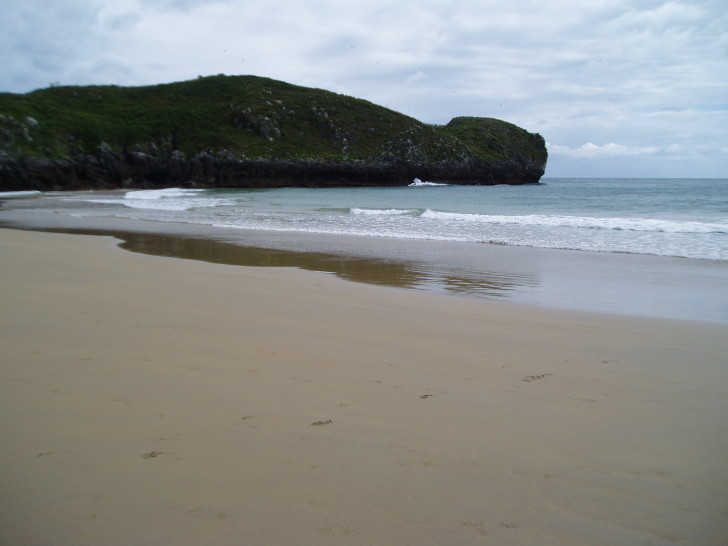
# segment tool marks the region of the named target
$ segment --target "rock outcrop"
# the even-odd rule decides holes
[[[183,187],[216,188],[232,187],[337,186],[389,186],[410,184],[414,178],[448,183],[485,185],[537,183],[544,172],[547,157],[544,139],[512,124],[488,118],[456,118],[444,126],[431,126],[362,100],[260,78],[220,76],[185,82],[141,88],[97,87],[50,88],[25,95],[0,94],[0,191]]]
[[[367,186],[398,186],[410,184],[415,178],[459,184],[484,185],[537,183],[544,172],[538,165],[525,165],[517,162],[489,164],[473,159],[433,164],[417,164],[397,159],[378,163],[358,161],[331,163],[301,160],[241,160],[217,158],[205,153],[187,160],[174,158],[163,159],[136,152],[122,154],[108,153],[53,159],[31,157],[13,158],[0,158],[0,189],[7,191],[33,190],[48,191],[95,189],[184,187],[203,188],[241,188]]]

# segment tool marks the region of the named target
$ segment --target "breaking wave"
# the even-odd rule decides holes
[[[427,209],[422,213],[422,217],[436,220],[503,225],[539,226],[552,227],[566,227],[609,230],[673,233],[717,233],[728,234],[728,223],[706,223],[694,221],[679,221],[655,219],[633,218],[609,218],[566,216],[538,215],[511,216],[440,212]]]
[[[201,208],[222,206],[231,204],[231,200],[205,196],[210,190],[202,189],[166,188],[165,189],[143,190],[137,190],[127,191],[121,198],[107,199],[84,199],[91,202],[121,205],[128,208],[166,211],[187,211]]]
[[[207,190],[202,189],[166,188],[165,189],[145,190],[135,190],[126,192],[123,199],[144,200],[152,200],[170,198],[190,197]]]
[[[399,216],[408,215],[410,216],[422,214],[422,211],[417,209],[376,209],[354,208],[350,208],[350,213],[357,215],[380,216]]]
[[[449,184],[426,181],[423,181],[418,178],[415,178],[411,184],[408,185],[411,187],[436,186],[446,186]]]

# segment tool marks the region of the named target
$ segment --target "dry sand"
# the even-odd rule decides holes
[[[393,544],[726,544],[728,523],[728,324],[676,322],[563,312],[349,283],[330,275],[286,269],[246,268],[132,254],[118,249],[110,238],[0,230],[0,405],[2,440],[0,451],[0,544],[191,544]]]

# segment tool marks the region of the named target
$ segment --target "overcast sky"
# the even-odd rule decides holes
[[[360,0],[353,2],[337,0],[0,0],[0,91],[24,92],[54,84],[101,84],[142,85],[183,80],[216,73],[260,75],[366,99],[430,123],[445,123],[459,115],[487,116],[507,120],[546,137],[550,154],[546,177],[728,177],[728,10],[724,0],[479,0]]]

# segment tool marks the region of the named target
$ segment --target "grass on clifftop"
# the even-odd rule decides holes
[[[506,157],[513,159],[529,159],[536,162],[543,156],[544,164],[546,159],[541,150],[544,141],[540,135],[530,133],[513,124],[492,118],[468,117],[456,117],[443,127],[444,132],[455,137],[462,143],[466,145],[474,156],[480,159],[498,161]]]
[[[236,158],[305,159],[324,161],[363,160],[374,161],[393,156],[417,163],[425,163],[474,157],[491,161],[507,161],[517,155],[537,160],[544,151],[542,139],[512,124],[488,118],[456,118],[445,126],[433,126],[369,102],[323,90],[301,87],[262,77],[217,75],[183,82],[139,87],[101,86],[62,86],[43,89],[24,94],[0,93],[0,153],[56,158],[79,153],[93,153],[102,149],[139,151],[162,156],[177,151],[188,157],[203,152]]]

